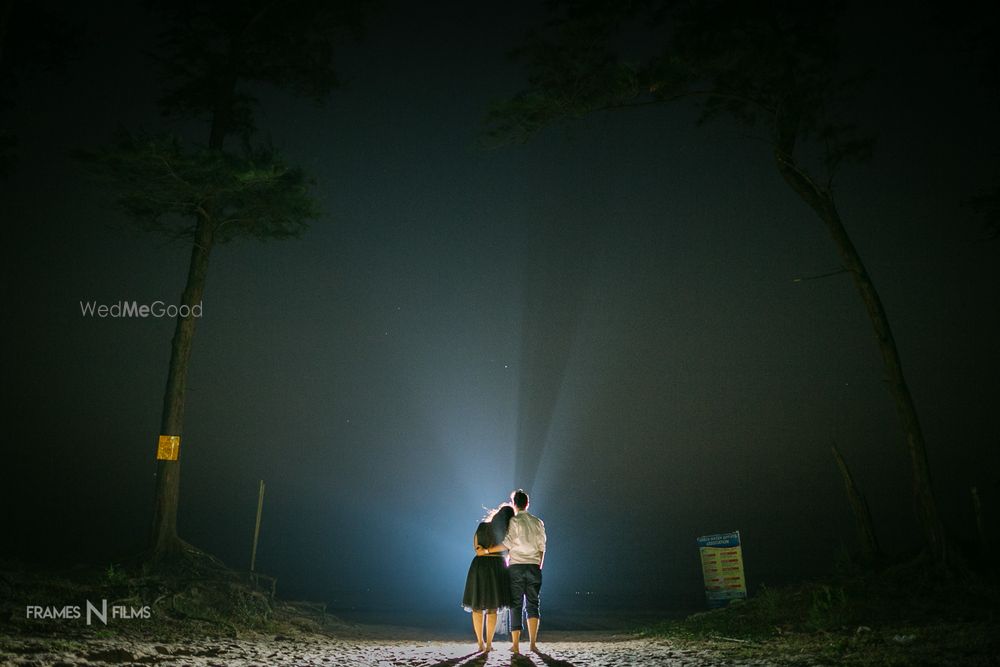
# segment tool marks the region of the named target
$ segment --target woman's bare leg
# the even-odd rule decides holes
[[[472,610],[472,621],[477,639],[478,649],[481,653],[485,649],[483,641],[483,610]]]
[[[497,623],[497,609],[491,609],[486,611],[486,646],[485,651],[492,651],[492,641],[494,636]]]

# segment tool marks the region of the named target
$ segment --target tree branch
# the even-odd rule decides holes
[[[704,90],[693,89],[680,92],[675,94],[637,102],[629,102],[607,105],[595,108],[594,111],[601,111],[649,106],[671,102],[690,97],[717,97],[746,103],[754,106],[772,115],[775,111],[770,107],[757,100],[733,93],[724,92],[712,89]]]

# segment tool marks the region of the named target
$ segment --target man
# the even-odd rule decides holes
[[[546,536],[543,522],[528,512],[529,498],[523,490],[519,489],[510,495],[516,514],[511,520],[504,543],[480,550],[484,554],[509,550],[509,569],[513,604],[511,612],[512,653],[520,653],[519,640],[523,628],[522,615],[522,605],[526,612],[531,651],[537,652],[536,644],[539,624],[539,594],[542,582],[542,569],[546,545]]]

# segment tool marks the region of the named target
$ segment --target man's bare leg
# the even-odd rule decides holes
[[[514,654],[520,654],[519,646],[519,642],[521,631],[519,630],[511,630],[512,643],[511,652]]]
[[[472,621],[477,640],[478,648],[479,652],[484,651],[483,634],[483,611],[479,610],[472,610]]]
[[[536,645],[540,618],[536,617],[532,618],[530,616],[527,620],[530,643],[529,651],[538,652]]]
[[[487,610],[486,615],[485,651],[492,651],[492,641],[494,636],[497,623],[497,612],[496,608],[491,610]]]

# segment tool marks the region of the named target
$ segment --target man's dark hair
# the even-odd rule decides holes
[[[529,501],[528,495],[521,489],[518,489],[511,494],[512,501],[518,510],[521,511],[525,510],[528,505]]]

